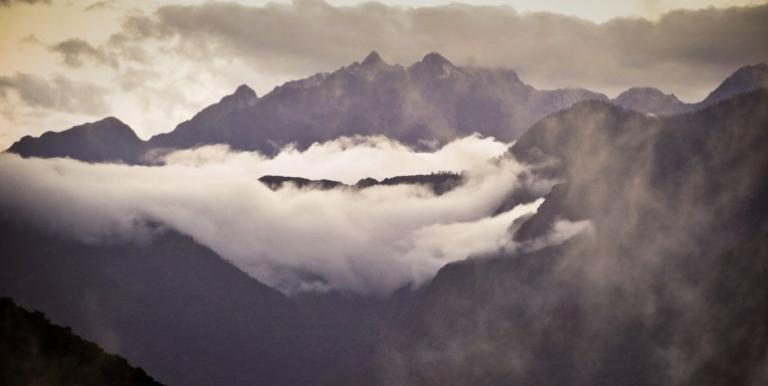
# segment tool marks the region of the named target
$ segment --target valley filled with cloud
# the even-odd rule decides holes
[[[0,0],[0,325],[0,384],[17,385],[522,385],[768,385],[768,65],[768,4],[753,0],[619,1],[608,5],[595,1],[293,0],[222,1],[182,0],[130,1]]]

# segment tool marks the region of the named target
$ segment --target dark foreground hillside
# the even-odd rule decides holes
[[[360,307],[342,297],[322,296],[312,301],[290,298],[250,277],[207,248],[176,232],[166,231],[148,243],[126,241],[105,245],[95,245],[65,238],[19,221],[0,221],[0,295],[9,296],[25,307],[43,310],[56,323],[70,327],[78,334],[142,367],[165,385],[291,385],[324,384],[324,380],[344,373],[368,358],[373,342],[372,324],[377,320],[371,316],[375,303],[360,302]]]
[[[9,386],[22,385],[160,385],[140,368],[134,368],[122,357],[106,353],[95,344],[74,335],[70,329],[52,324],[41,312],[29,312],[17,306],[11,299],[2,297],[0,301],[0,384]]]

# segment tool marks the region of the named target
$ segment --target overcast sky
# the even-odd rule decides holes
[[[580,1],[488,0],[459,2],[390,0],[374,4],[351,0],[252,1],[248,2],[154,1],[0,0],[0,147],[5,148],[23,135],[63,129],[112,114],[130,125],[143,138],[168,130],[245,82],[262,95],[285,81],[335,69],[364,57],[370,50],[377,50],[387,62],[409,65],[430,51],[438,51],[458,65],[498,66],[515,69],[524,81],[538,88],[585,87],[613,96],[630,86],[654,86],[690,102],[703,98],[719,81],[742,65],[768,61],[768,5],[750,0],[692,0]]]

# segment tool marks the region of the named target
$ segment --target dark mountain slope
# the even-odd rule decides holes
[[[8,151],[26,157],[40,157],[44,158],[61,157],[67,157],[88,162],[118,162],[132,164],[139,163],[146,148],[144,143],[133,131],[130,127],[114,117],[110,117],[99,121],[76,126],[62,132],[48,132],[37,138],[26,136],[11,146]]]
[[[152,147],[159,148],[170,147],[168,148],[191,147],[200,144],[210,144],[217,143],[216,136],[216,126],[219,121],[236,111],[252,106],[258,101],[257,95],[251,88],[246,85],[240,85],[233,94],[225,96],[217,103],[207,107],[188,120],[178,125],[172,133],[160,134],[156,136],[152,139]],[[183,146],[177,146],[181,143],[186,144]]]
[[[55,322],[72,327],[73,331],[143,367],[157,379],[170,385],[211,384],[242,385],[264,384],[291,385],[317,384],[366,358],[365,347],[371,347],[372,331],[359,329],[368,312],[351,309],[340,298],[328,304],[337,306],[336,311],[318,315],[318,311],[298,307],[283,295],[255,280],[192,240],[171,231],[165,231],[150,242],[116,242],[106,245],[87,244],[56,236],[7,218],[0,226],[0,295],[11,296],[24,306],[42,310]],[[321,315],[344,317],[351,325],[340,331],[325,331],[313,327],[325,323]]]
[[[101,246],[89,245],[50,235],[26,226],[5,222],[1,231],[3,268],[0,281],[0,293],[14,297],[20,304],[44,310],[55,322],[70,326],[81,335],[145,368],[162,382],[171,384],[221,383],[242,385],[249,376],[251,382],[271,382],[288,376],[279,372],[279,364],[290,360],[280,348],[292,335],[279,329],[298,330],[289,322],[292,315],[288,304],[281,294],[257,282],[222,260],[212,252],[177,234],[169,233],[146,245],[130,243]],[[254,369],[253,375],[237,372],[247,364]],[[211,363],[221,366],[214,373],[206,365]],[[262,358],[251,363],[249,357]]]
[[[121,357],[106,353],[96,345],[73,334],[70,329],[54,325],[40,312],[29,312],[19,307],[9,298],[0,298],[0,383],[6,385],[159,385],[140,368],[133,368]]]
[[[592,229],[562,245],[514,255],[471,260],[444,267],[430,284],[402,301],[379,358],[364,373],[374,373],[379,384],[461,385],[465,384],[680,385],[716,384],[759,385],[768,381],[765,365],[768,357],[768,156],[763,150],[768,144],[768,91],[760,90],[717,103],[706,110],[667,119],[652,118],[603,103],[580,103],[537,124],[513,146],[512,153],[530,163],[551,162],[538,172],[562,177],[567,181],[554,189],[540,209],[514,236],[532,249],[565,220],[589,219]]]
[[[741,68],[731,75],[706,97],[701,103],[706,106],[710,105],[731,97],[763,87],[768,87],[768,63],[760,63],[753,65],[749,65]]]

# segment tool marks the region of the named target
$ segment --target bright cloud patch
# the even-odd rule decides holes
[[[233,153],[216,146],[175,153],[166,157],[167,165],[151,167],[85,163],[67,159],[23,159],[11,154],[0,155],[0,204],[4,210],[34,221],[63,234],[91,243],[98,243],[147,238],[153,230],[149,224],[162,224],[194,238],[254,277],[285,292],[332,289],[371,294],[385,294],[410,283],[417,285],[429,279],[445,264],[477,254],[491,253],[511,245],[508,229],[515,219],[535,211],[542,200],[493,216],[509,193],[518,187],[518,176],[525,169],[511,159],[499,158],[507,146],[491,139],[468,137],[449,144],[432,153],[419,153],[383,138],[342,139],[313,146],[304,152],[288,149],[271,160],[254,153]],[[273,192],[257,179],[268,174],[335,179],[351,184],[368,175],[377,178],[445,170],[464,171],[464,184],[440,196],[420,185],[376,186],[364,189],[340,189],[324,190],[298,189],[291,185]]]

